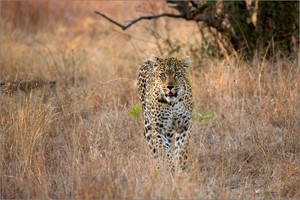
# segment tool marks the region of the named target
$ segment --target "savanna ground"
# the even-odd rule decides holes
[[[198,28],[194,23],[177,20],[164,19],[142,22],[123,32],[93,13],[96,8],[121,21],[125,22],[149,11],[157,13],[162,9],[155,10],[160,3],[126,2],[73,2],[57,1],[52,3],[8,2],[1,2],[0,59],[0,72],[1,88],[0,99],[1,183],[0,198],[9,198],[101,199],[124,198],[203,199],[300,198],[299,181],[299,74],[298,55],[290,56],[276,56],[267,60],[263,53],[258,55],[251,61],[247,61],[230,55],[225,59],[209,58],[200,48],[201,39]],[[143,135],[143,127],[135,81],[139,66],[153,53],[164,56],[169,54],[182,58],[187,54],[191,56],[193,62],[188,74],[192,83],[195,105],[195,112],[189,150],[189,166],[185,172],[179,175],[157,170],[152,163]]]

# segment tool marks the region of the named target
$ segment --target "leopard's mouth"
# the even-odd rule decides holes
[[[166,97],[177,97],[177,91],[176,93],[170,92],[166,94]]]

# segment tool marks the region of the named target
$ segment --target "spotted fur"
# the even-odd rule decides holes
[[[169,164],[171,171],[184,169],[186,165],[187,155],[187,149],[189,137],[190,123],[192,108],[192,96],[191,87],[187,77],[187,70],[190,63],[190,59],[188,56],[182,60],[171,57],[163,59],[152,55],[140,68],[138,79],[138,88],[140,100],[142,104],[144,120],[144,135],[154,156],[155,159],[161,158]],[[173,154],[172,152],[171,146],[175,137],[175,148]]]

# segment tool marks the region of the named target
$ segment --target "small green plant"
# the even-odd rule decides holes
[[[133,106],[133,107],[129,109],[128,114],[128,115],[132,117],[135,123],[137,124],[138,122],[139,117],[142,112],[142,107],[140,105],[137,105]]]
[[[202,105],[198,104],[197,107],[196,111],[193,112],[192,117],[195,120],[201,122],[207,120],[212,119],[214,115],[214,111],[213,110],[209,108],[205,109]]]

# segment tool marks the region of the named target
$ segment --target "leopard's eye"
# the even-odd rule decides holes
[[[160,74],[160,78],[163,82],[166,78],[167,77],[163,74]]]

